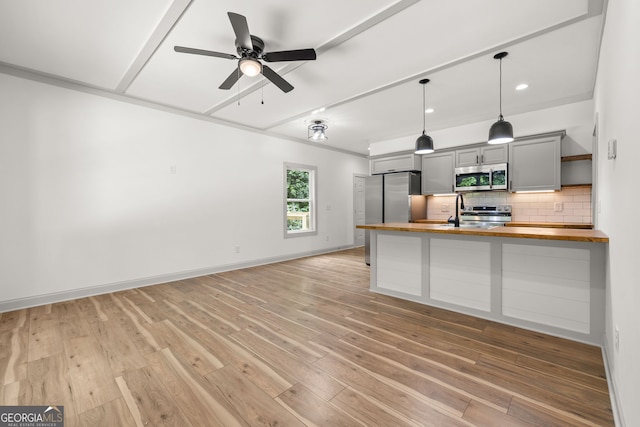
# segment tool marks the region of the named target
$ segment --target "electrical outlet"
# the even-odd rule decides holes
[[[554,212],[559,212],[563,211],[563,203],[561,202],[555,202],[554,205]]]
[[[240,253],[240,247],[241,246],[237,245],[235,247],[235,253]]]
[[[616,159],[617,155],[617,140],[615,139],[611,139],[613,140],[608,141],[608,159]]]
[[[170,168],[170,174],[176,174],[177,172],[177,165],[171,165]]]
[[[442,204],[441,207],[441,212],[449,212],[449,205],[447,204]]]
[[[616,324],[614,332],[614,346],[617,353],[619,350],[620,338],[620,334],[618,326]]]

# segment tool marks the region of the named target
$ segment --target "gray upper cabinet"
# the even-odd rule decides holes
[[[426,195],[452,193],[454,188],[454,174],[455,152],[450,150],[449,152],[438,152],[422,156],[422,194]]]
[[[509,155],[510,191],[528,191],[561,190],[561,135],[556,135],[516,141],[509,144]]]
[[[506,163],[508,160],[508,145],[489,145],[489,146],[470,148],[455,150],[455,167],[461,167],[472,166],[484,164]]]
[[[420,156],[413,153],[409,153],[407,154],[388,156],[376,158],[370,160],[371,175],[394,172],[413,171],[421,171],[421,161]]]

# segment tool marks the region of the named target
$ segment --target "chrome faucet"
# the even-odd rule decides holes
[[[449,217],[448,221],[446,222],[450,223],[454,223],[454,227],[460,227],[459,213],[459,209],[463,210],[464,208],[464,200],[461,192],[456,195],[456,197],[455,218]],[[460,208],[459,207],[458,203],[458,199],[460,199]]]

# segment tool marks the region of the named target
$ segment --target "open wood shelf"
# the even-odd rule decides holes
[[[591,188],[592,186],[592,184],[590,183],[588,184],[573,184],[561,185],[561,188]]]
[[[583,155],[579,155],[565,156],[561,157],[561,162],[575,161],[586,160],[592,160],[592,154],[581,154]]]

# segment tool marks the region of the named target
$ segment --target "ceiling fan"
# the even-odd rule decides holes
[[[240,79],[241,73],[251,77],[261,73],[285,93],[291,91],[294,87],[267,65],[262,64],[261,60],[267,62],[299,61],[316,59],[316,52],[313,48],[264,53],[265,44],[261,38],[250,34],[245,16],[231,12],[227,12],[236,36],[235,44],[238,55],[230,54],[179,46],[173,46],[176,52],[186,53],[238,60],[238,64],[236,68],[218,88],[228,90]]]

